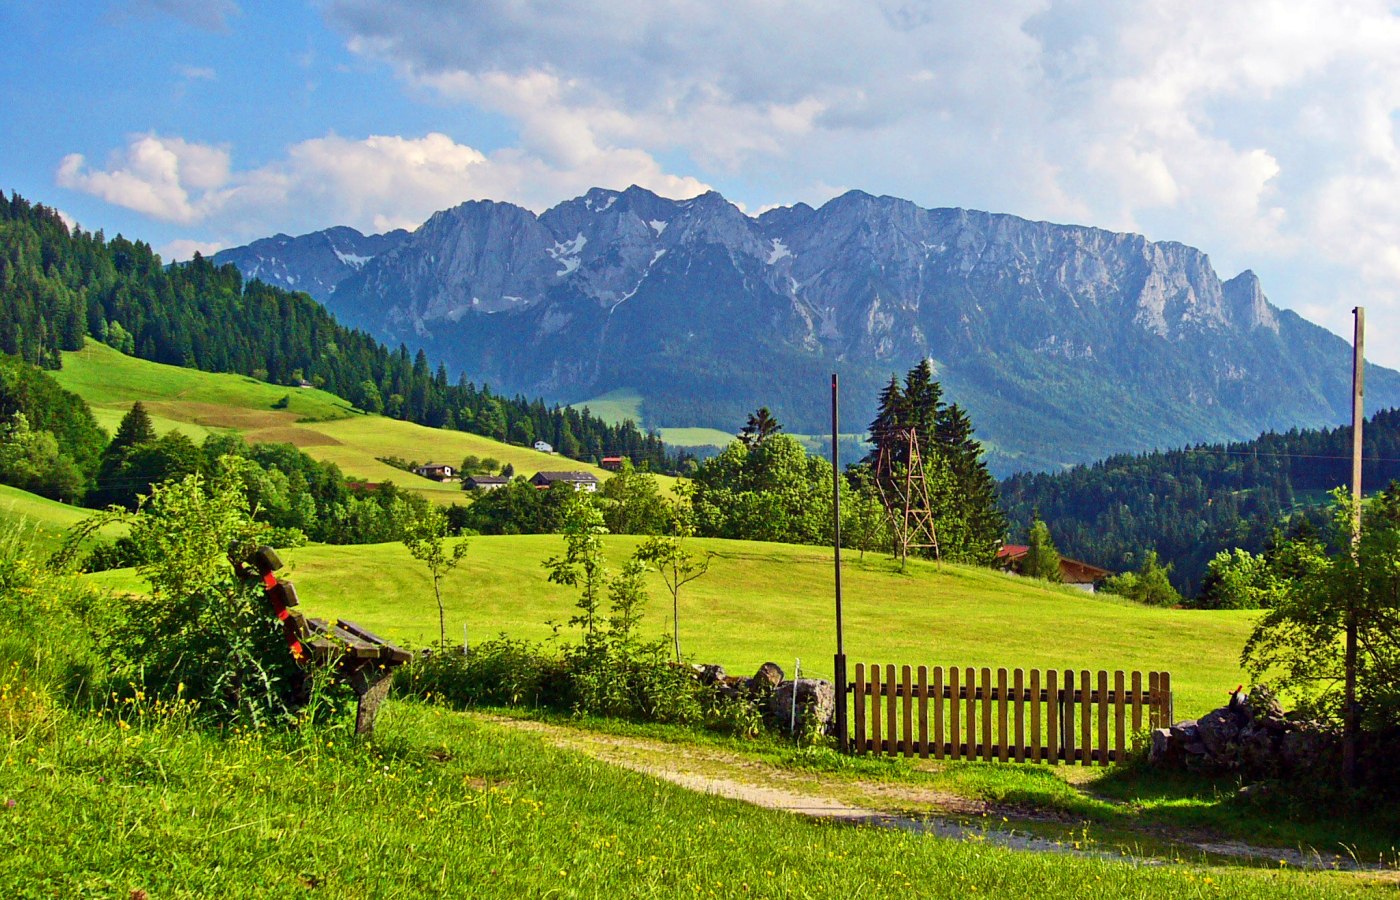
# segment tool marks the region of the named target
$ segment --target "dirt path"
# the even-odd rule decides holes
[[[653,739],[602,734],[556,724],[478,714],[480,720],[516,730],[538,733],[555,746],[580,752],[601,761],[677,784],[681,787],[794,814],[860,825],[894,828],[1022,850],[1096,856],[1150,864],[1169,862],[1166,857],[1143,856],[1139,846],[1132,855],[1086,842],[1038,835],[1017,826],[1067,832],[1077,823],[1060,816],[1035,813],[1019,807],[1002,806],[917,786],[855,780],[823,779],[819,773],[793,771],[709,747],[675,744]],[[1383,866],[1363,863],[1348,855],[1263,847],[1187,832],[1164,833],[1160,828],[1142,831],[1151,843],[1168,845],[1226,861],[1284,863],[1293,868],[1382,871]]]

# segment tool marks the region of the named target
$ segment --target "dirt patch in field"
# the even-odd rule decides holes
[[[178,401],[153,401],[145,404],[151,413],[173,419],[188,421],[205,427],[236,429],[242,431],[250,431],[295,421],[295,414],[271,409],[265,411],[241,408],[213,403]]]
[[[249,432],[248,439],[252,442],[275,443],[290,443],[300,447],[323,446],[338,446],[342,444],[340,440],[312,429],[300,426],[285,426],[281,427],[262,428]]]

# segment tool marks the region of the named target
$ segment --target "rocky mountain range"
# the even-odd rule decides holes
[[[1341,337],[1269,303],[1252,271],[1221,281],[1204,252],[1179,243],[963,209],[926,209],[900,199],[851,191],[815,209],[803,204],[749,216],[715,192],[676,202],[634,186],[624,191],[596,189],[538,215],[508,203],[473,201],[437,213],[416,231],[366,237],[346,227],[290,239],[282,235],[216,255],[253,277],[313,294],[345,322],[427,352],[495,389],[575,403],[620,388],[641,394],[644,425],[711,426],[732,431],[759,405],[768,405],[790,431],[823,432],[828,426],[828,373],[842,375],[844,420],[853,432],[870,421],[879,387],[926,356],[932,360],[949,399],[967,407],[997,472],[1054,467],[1124,451],[1251,437],[1264,430],[1341,424],[1350,418],[1350,348]],[[1367,382],[1367,409],[1400,405],[1400,373],[1371,366]]]

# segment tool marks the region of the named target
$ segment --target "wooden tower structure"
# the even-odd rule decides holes
[[[941,559],[926,475],[919,447],[918,435],[913,428],[897,428],[882,436],[876,436],[880,448],[876,460],[875,481],[893,531],[895,546],[903,565],[907,560],[909,549],[932,549],[935,559]]]

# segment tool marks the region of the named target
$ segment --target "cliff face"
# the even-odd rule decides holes
[[[358,271],[373,258],[396,247],[408,238],[408,231],[398,230],[380,235],[366,236],[354,229],[341,226],[297,237],[280,234],[256,241],[250,245],[218,252],[211,259],[217,265],[232,263],[249,279],[256,278],[283,289],[304,291],[323,301],[334,293],[339,283]]]
[[[800,205],[749,217],[715,193],[672,202],[635,187],[622,192],[597,189],[537,216],[510,204],[471,202],[437,214],[414,234],[398,238],[327,289],[292,257],[276,261],[341,318],[391,341],[422,345],[478,381],[569,403],[622,387],[640,392],[647,424],[734,427],[757,405],[770,405],[791,431],[823,430],[827,375],[838,370],[846,385],[846,420],[854,431],[868,422],[879,384],[928,355],[953,399],[968,408],[999,472],[1091,460],[1111,452],[1251,436],[1269,428],[1338,424],[1349,416],[1349,349],[1343,340],[1269,303],[1252,272],[1222,283],[1206,255],[1191,247],[1130,235],[958,209],[924,209],[902,200],[850,192],[816,209]],[[1368,380],[1368,407],[1400,404],[1400,374],[1372,367]]]

